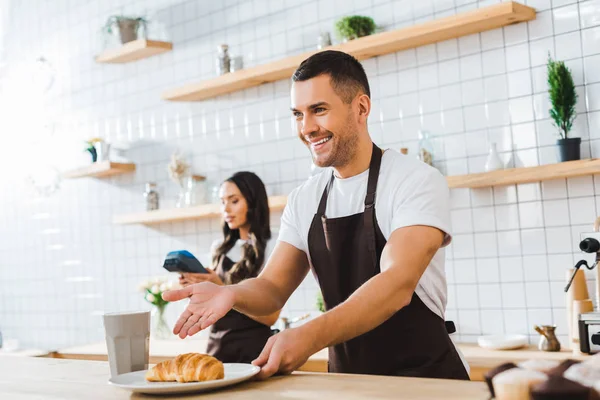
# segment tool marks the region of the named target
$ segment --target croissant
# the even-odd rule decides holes
[[[176,381],[181,383],[203,381],[216,380],[224,378],[224,370],[223,363],[211,356],[197,353],[186,353],[177,356],[176,358],[158,363],[146,373],[146,380],[154,382]]]

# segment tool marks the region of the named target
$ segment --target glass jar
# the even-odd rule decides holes
[[[146,183],[146,190],[144,195],[146,202],[146,210],[149,211],[157,210],[159,207],[159,197],[158,192],[154,189],[156,189],[156,184],[151,182]]]
[[[421,161],[433,167],[433,144],[431,141],[431,134],[427,131],[419,131],[419,149],[418,156]]]
[[[230,57],[228,53],[228,44],[223,44],[218,47],[218,55],[216,61],[216,69],[217,75],[222,75],[230,72]]]

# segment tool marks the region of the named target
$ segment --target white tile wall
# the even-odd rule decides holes
[[[384,29],[393,29],[490,4],[485,1],[332,1],[231,0],[227,2],[180,0],[90,2],[35,0],[9,3],[9,26],[0,36],[0,84],[0,105],[5,112],[1,127],[16,141],[0,149],[0,161],[12,174],[3,174],[0,216],[0,326],[5,336],[19,338],[23,345],[54,348],[102,339],[100,315],[103,311],[148,307],[134,290],[139,280],[159,273],[163,255],[172,248],[187,248],[203,255],[219,232],[218,220],[163,224],[150,228],[139,226],[114,227],[110,222],[114,214],[141,210],[144,182],[157,181],[163,207],[173,206],[178,191],[167,176],[166,165],[173,150],[182,149],[196,172],[208,175],[210,187],[241,168],[255,171],[265,180],[270,194],[286,194],[310,175],[310,157],[292,133],[288,113],[289,82],[285,80],[195,103],[170,103],[160,100],[160,93],[167,88],[213,76],[215,47],[224,42],[250,66],[313,49],[319,32],[331,30],[336,19],[346,14],[371,14]],[[436,135],[436,161],[443,172],[453,174],[483,171],[490,143],[495,142],[507,166],[526,166],[556,162],[555,130],[548,116],[545,63],[549,54],[565,60],[573,72],[580,98],[574,132],[583,138],[583,156],[600,154],[600,1],[525,0],[539,11],[536,20],[363,61],[374,93],[370,130],[375,141],[385,147],[407,147],[416,154],[418,129],[427,129]],[[533,323],[556,323],[564,340],[566,322],[562,290],[565,270],[581,258],[576,246],[579,233],[589,228],[600,209],[600,180],[585,177],[515,186],[450,191],[454,239],[446,255],[449,287],[448,316],[458,322],[458,340],[473,341],[482,333],[515,332],[531,334]],[[35,165],[36,176],[54,166],[61,171],[82,162],[80,142],[95,134],[130,145],[126,155],[138,165],[135,174],[100,180],[63,181],[57,194],[36,200],[25,180],[32,168],[13,168],[17,165]],[[174,41],[174,52],[129,64],[102,65],[92,62],[102,43],[98,30],[108,15],[123,12],[149,15],[152,37]],[[41,55],[50,61],[55,72],[54,86],[43,96],[33,96],[26,70]],[[310,276],[288,302],[284,314],[294,315],[313,310],[318,286]],[[181,307],[171,305],[170,318],[174,319]],[[272,215],[275,229],[281,215]]]

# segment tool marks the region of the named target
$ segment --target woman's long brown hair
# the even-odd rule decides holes
[[[247,202],[248,209],[246,219],[250,225],[249,234],[250,241],[242,246],[242,258],[231,267],[225,274],[227,284],[237,283],[245,279],[256,277],[265,259],[265,252],[266,244],[271,237],[270,222],[270,215],[266,190],[263,182],[257,175],[251,172],[244,171],[236,173],[225,181],[236,185]],[[236,242],[240,238],[239,229],[231,230],[225,220],[222,225],[224,240],[215,250],[213,256],[213,265],[217,265],[224,256],[232,249]]]

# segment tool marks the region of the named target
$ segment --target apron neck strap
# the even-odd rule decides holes
[[[374,207],[376,191],[382,156],[382,150],[373,143],[372,152],[369,168],[369,173],[367,185],[367,193],[365,199],[365,209]],[[332,171],[331,177],[323,193],[318,207],[317,214],[322,216],[325,215],[328,195],[333,185],[335,178],[334,172]]]

